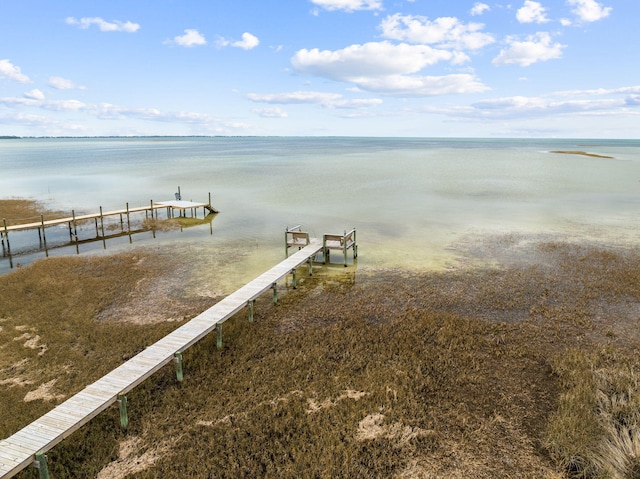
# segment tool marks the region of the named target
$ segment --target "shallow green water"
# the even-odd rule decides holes
[[[224,268],[226,281],[234,285],[258,274],[284,257],[283,239],[285,226],[301,224],[315,237],[357,227],[359,248],[358,268],[441,268],[455,265],[460,246],[503,234],[545,235],[566,240],[593,240],[605,243],[635,243],[637,234],[640,179],[640,141],[618,140],[513,140],[342,138],[113,138],[105,139],[25,139],[0,141],[0,197],[31,197],[57,208],[88,212],[121,208],[128,202],[132,207],[173,198],[179,184],[183,198],[206,202],[209,192],[220,212],[211,225],[158,235],[143,234],[109,242],[106,253],[136,247],[171,248],[193,267],[195,274],[207,288],[215,289]],[[552,150],[580,150],[614,157],[610,159],[548,153]],[[80,245],[81,253],[102,254],[102,244]],[[65,231],[46,233],[64,242]],[[9,261],[2,257],[0,270],[7,271]],[[59,254],[75,254],[75,249],[65,249]]]

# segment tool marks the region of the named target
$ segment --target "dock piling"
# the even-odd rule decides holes
[[[41,451],[35,454],[35,460],[32,465],[37,468],[39,473],[39,479],[50,479],[47,462],[47,458],[46,454]]]
[[[253,322],[254,318],[254,310],[255,300],[249,300],[248,303],[248,316],[249,322]]]
[[[174,360],[176,364],[176,372],[177,380],[180,382],[184,381],[183,380],[182,357],[182,353],[181,352],[178,352],[174,353]]]
[[[45,254],[47,258],[48,256],[48,250],[46,238],[45,227],[44,223],[44,219],[43,215],[40,216],[41,220],[41,225],[43,242],[45,250]]]
[[[103,242],[103,248],[106,249],[106,239],[104,231],[104,219],[102,206],[100,206],[100,213],[99,211],[100,217],[101,230]]]
[[[123,393],[119,393],[117,401],[120,408],[120,420],[122,428],[126,429],[128,425],[127,400],[127,396]]]
[[[76,253],[79,254],[79,242],[77,230],[77,225],[75,215],[75,210],[72,210],[72,214],[73,230],[75,238],[76,249]]]
[[[4,232],[4,236],[6,240],[7,246],[8,255],[11,256],[10,244],[9,242],[7,224],[6,219],[3,218]],[[4,247],[4,242],[3,245]]]

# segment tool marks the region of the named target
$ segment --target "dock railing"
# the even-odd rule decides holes
[[[302,225],[298,225],[293,227],[287,227],[285,231],[285,256],[288,257],[289,255],[289,248],[298,247],[298,251],[299,250],[306,246],[310,244],[310,240],[309,233],[302,231]]]
[[[330,262],[330,250],[341,250],[343,253],[344,266],[347,267],[347,251],[352,248],[353,252],[353,259],[357,259],[357,252],[356,231],[355,226],[352,230],[348,231],[345,230],[343,234],[323,234],[323,251],[324,263]]]

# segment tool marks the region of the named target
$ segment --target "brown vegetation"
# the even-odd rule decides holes
[[[40,220],[40,215],[44,215],[46,220],[59,218],[67,216],[66,214],[59,212],[49,210],[43,205],[33,200],[32,199],[6,199],[0,200],[0,219],[5,219],[8,226],[16,224],[35,222]]]
[[[591,153],[586,152],[582,151],[551,151],[551,153],[562,154],[569,154],[585,156],[599,158],[611,159],[614,157],[609,156]]]
[[[319,269],[313,277],[303,276],[301,286],[273,305],[267,294],[257,302],[255,323],[248,323],[245,311],[225,324],[223,349],[215,349],[215,338],[207,338],[184,353],[184,383],[177,383],[173,368],[167,367],[129,394],[130,429],[120,430],[117,407],[109,409],[48,453],[52,477],[146,477],[552,478],[586,477],[593,478],[639,477],[640,380],[638,359],[640,304],[640,252],[549,242],[523,245],[519,238],[509,237],[484,250],[496,265],[492,268],[472,266],[441,273],[395,271],[359,272],[350,268],[334,274]],[[154,299],[171,298],[152,315],[182,321],[205,309],[212,299],[184,298],[177,285],[157,295],[149,294],[162,280],[164,271],[176,271],[170,257],[134,254],[100,258],[52,258],[0,277],[3,300],[0,304],[0,404],[0,438],[10,434],[178,325],[155,320],[136,325],[125,320]],[[26,403],[27,394],[40,390],[49,395]]]

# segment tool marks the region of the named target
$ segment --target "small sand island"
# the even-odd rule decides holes
[[[551,151],[551,153],[560,154],[566,154],[579,155],[598,158],[603,158],[611,159],[615,158],[611,156],[602,155],[580,151]]]

